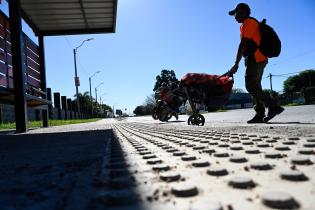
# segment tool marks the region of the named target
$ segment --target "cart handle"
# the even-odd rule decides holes
[[[218,77],[220,78],[225,76],[232,77],[232,79],[234,79],[233,74],[234,76],[234,73],[230,71],[227,71],[227,72],[223,74],[220,76]]]

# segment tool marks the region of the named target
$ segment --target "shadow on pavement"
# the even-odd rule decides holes
[[[116,208],[116,206],[124,207],[127,202],[133,201],[136,210],[140,208],[137,203],[138,199],[134,190],[132,180],[129,184],[126,177],[132,179],[127,170],[127,164],[124,159],[122,149],[119,143],[113,137],[112,130],[106,130],[85,131],[75,132],[53,133],[38,134],[6,135],[0,135],[0,203],[1,209],[79,209],[107,209]]]
[[[160,122],[157,124],[165,124],[170,123],[174,123],[187,122],[185,121],[178,120],[174,121],[170,121],[164,122]]]
[[[308,125],[315,125],[315,123],[311,123],[299,122],[269,122],[265,124],[274,124],[272,125],[281,124],[293,124]]]

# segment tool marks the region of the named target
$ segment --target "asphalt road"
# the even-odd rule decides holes
[[[254,113],[253,109],[247,109],[229,110],[224,112],[206,113],[203,114],[205,118],[205,123],[204,128],[215,128],[221,131],[228,131],[243,132],[267,134],[289,135],[294,136],[304,136],[311,135],[315,133],[315,105],[308,105],[306,106],[298,106],[284,107],[285,111],[276,117],[266,124],[247,124],[246,122],[253,117],[255,113]],[[180,115],[177,122],[174,117],[167,123],[161,122],[154,120],[149,116],[141,117],[135,117],[122,120],[124,122],[150,123],[161,125],[175,127],[181,126],[188,127],[196,127],[194,126],[188,126],[187,123],[188,115]]]

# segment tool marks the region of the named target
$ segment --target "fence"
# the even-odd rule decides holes
[[[47,88],[47,100],[52,101],[52,97],[54,99],[53,101],[53,105],[48,105],[48,113],[49,119],[63,120],[82,119],[93,117],[91,113],[83,109],[79,116],[79,114],[76,110],[76,104],[74,100],[70,99],[69,99],[65,96],[61,96],[59,92],[52,93],[50,88]],[[0,123],[13,122],[15,121],[15,112],[14,105],[6,104],[0,104]],[[28,111],[28,116],[30,121],[38,120],[42,120],[42,116],[40,110],[41,109],[33,108],[29,107],[27,111]]]

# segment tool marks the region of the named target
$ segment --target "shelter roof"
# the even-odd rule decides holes
[[[117,4],[117,0],[20,0],[21,2],[22,15],[24,19],[33,29],[36,35],[50,36],[53,35],[70,35],[79,34],[102,33],[114,33],[116,25]]]

